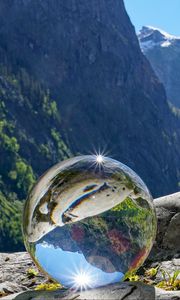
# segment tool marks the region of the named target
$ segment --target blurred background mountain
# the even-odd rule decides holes
[[[108,155],[126,164],[139,174],[146,183],[155,197],[178,191],[179,177],[180,120],[178,113],[168,103],[162,78],[157,77],[148,61],[141,51],[135,31],[127,14],[122,0],[66,0],[7,0],[0,2],[0,175],[0,250],[21,250],[23,246],[21,240],[21,232],[20,228],[22,204],[29,189],[33,184],[38,176],[53,164],[62,160],[72,155],[83,154],[106,149]],[[172,95],[168,96],[168,100],[176,104],[178,100]]]
[[[176,108],[180,109],[180,38],[169,34],[159,29],[153,27],[147,26],[143,26],[138,36],[141,48],[144,54],[146,55],[158,77],[164,85],[167,94],[167,98]]]

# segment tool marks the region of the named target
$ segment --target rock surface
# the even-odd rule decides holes
[[[125,282],[127,283],[116,284],[96,289],[84,291],[79,291],[77,292],[61,290],[59,291],[49,293],[47,292],[27,292],[16,296],[14,299],[21,300],[40,299],[38,300],[48,299],[51,297],[50,299],[54,300],[61,299],[65,300],[65,299],[69,300],[76,299],[102,300],[106,299],[115,300],[125,300],[123,299],[132,300],[136,300],[134,299],[143,300],[147,299],[151,300],[155,300],[155,291],[154,287],[145,285],[140,283],[129,283]]]
[[[149,300],[153,299],[162,300],[175,300],[180,299],[180,291],[165,291],[150,285],[146,285],[140,282],[126,282],[83,292],[77,292],[61,290],[54,292],[27,291],[35,288],[39,284],[48,280],[48,278],[39,273],[34,276],[30,270],[32,267],[36,272],[37,270],[27,252],[20,253],[0,253],[0,296],[10,295],[1,299],[15,299],[19,300],[42,299],[65,299],[116,299],[121,300],[125,299],[130,300]],[[154,201],[156,208],[158,220],[158,229],[156,242],[149,257],[144,266],[146,270],[157,267],[157,273],[153,279],[153,283],[155,284],[162,281],[162,269],[166,275],[168,271],[171,277],[176,270],[180,270],[180,257],[179,253],[180,227],[179,213],[180,209],[180,192],[166,197],[159,198]],[[140,269],[140,280],[143,280],[152,283],[152,279],[147,279],[144,273],[143,274]],[[24,292],[21,294],[18,292]]]
[[[30,268],[32,268],[32,266],[35,271],[38,271],[36,267],[34,265],[28,253],[24,252],[20,252],[16,253],[0,253],[0,295],[6,294],[23,291],[32,288],[37,285],[44,281],[44,275],[38,274],[35,279],[31,274],[28,273]]]
[[[54,292],[46,292],[30,291],[19,294],[14,294],[12,298],[12,295],[2,298],[2,300],[8,300],[13,299],[20,300],[43,300],[47,299],[58,300],[62,299],[63,300],[71,300],[75,299],[80,300],[104,300],[108,299],[113,300],[176,300],[180,299],[180,292],[176,291],[170,292],[159,289],[152,286],[143,284],[139,282],[135,283],[134,281],[129,283],[125,282],[124,283],[116,284],[96,289],[84,291],[80,291],[76,292],[64,290],[58,290]]]
[[[156,260],[168,260],[174,258],[180,257],[180,200],[180,192],[156,199],[154,201],[156,208],[158,223],[157,229],[158,228],[156,241],[151,253],[149,259]]]

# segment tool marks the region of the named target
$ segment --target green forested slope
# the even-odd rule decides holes
[[[48,91],[43,89],[24,69],[19,68],[17,73],[13,73],[11,67],[5,60],[5,55],[1,50],[0,79],[0,250],[8,250],[21,248],[21,218],[22,202],[26,197],[29,190],[38,176],[54,163],[70,156],[70,152],[61,137],[60,131],[61,123],[61,118],[60,114],[57,110],[56,103],[52,100]]]
[[[0,251],[11,251],[22,250],[23,248],[22,236],[21,229],[22,211],[23,207],[23,203],[17,200],[12,200],[11,194],[9,199],[4,195],[0,192]]]
[[[30,147],[34,147],[33,143],[43,144],[43,151],[54,154],[52,142],[42,137],[43,128],[47,126],[48,120],[50,120],[55,143],[60,144],[57,132],[61,133],[64,139],[74,153],[80,152],[85,154],[100,149],[107,149],[108,154],[121,161],[136,171],[145,181],[155,197],[178,191],[179,173],[179,150],[180,144],[179,121],[172,113],[169,107],[163,85],[155,75],[149,63],[142,53],[133,27],[127,14],[122,0],[110,0],[106,1],[88,0],[35,0],[11,0],[9,1],[0,1],[0,45],[7,55],[7,61],[11,63],[13,71],[22,83],[23,92],[28,98],[31,113],[24,118],[23,110],[18,106],[19,114],[13,109],[13,113],[22,120],[25,127],[31,122],[31,130],[30,137],[34,139],[27,147],[23,147],[29,159],[34,170],[33,161],[28,153]],[[27,73],[43,85],[43,89],[48,88],[55,101],[60,115],[60,123],[52,117],[47,120],[47,113],[42,115],[36,106],[42,107],[42,97],[40,103],[36,97],[30,97],[31,93],[26,94],[27,78]],[[43,170],[45,166],[41,160]],[[36,111],[36,123],[34,121]],[[52,136],[51,132],[48,136]]]

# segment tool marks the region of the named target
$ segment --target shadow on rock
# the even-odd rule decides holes
[[[151,300],[155,300],[155,288],[152,286],[146,285],[139,282],[123,282],[125,283],[116,284],[103,287],[95,289],[84,291],[79,291],[75,292],[71,290],[59,290],[50,292],[40,291],[31,291],[20,294],[13,299],[16,300],[43,300],[48,299],[57,300],[64,299],[69,300],[76,299],[80,300],[84,299],[89,300],[103,300],[107,299],[114,300]]]

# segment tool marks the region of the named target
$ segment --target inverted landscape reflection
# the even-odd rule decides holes
[[[87,261],[82,253],[76,252],[64,251],[60,248],[54,248],[54,246],[44,243],[36,245],[36,257],[41,265],[46,271],[50,275],[56,279],[56,280],[61,282],[65,286],[70,286],[76,288],[76,277],[83,273],[88,277],[87,288],[93,288],[98,286],[105,285],[112,283],[119,282],[123,278],[124,274],[120,272],[107,273],[96,267],[87,262]]]
[[[29,195],[24,212],[24,237],[26,247],[37,265],[52,278],[65,286],[77,289],[92,288],[101,286],[120,281],[140,267],[150,252],[156,233],[156,217],[151,195],[140,177],[126,166],[117,161],[106,157],[80,156],[68,160],[56,165],[41,177]]]

